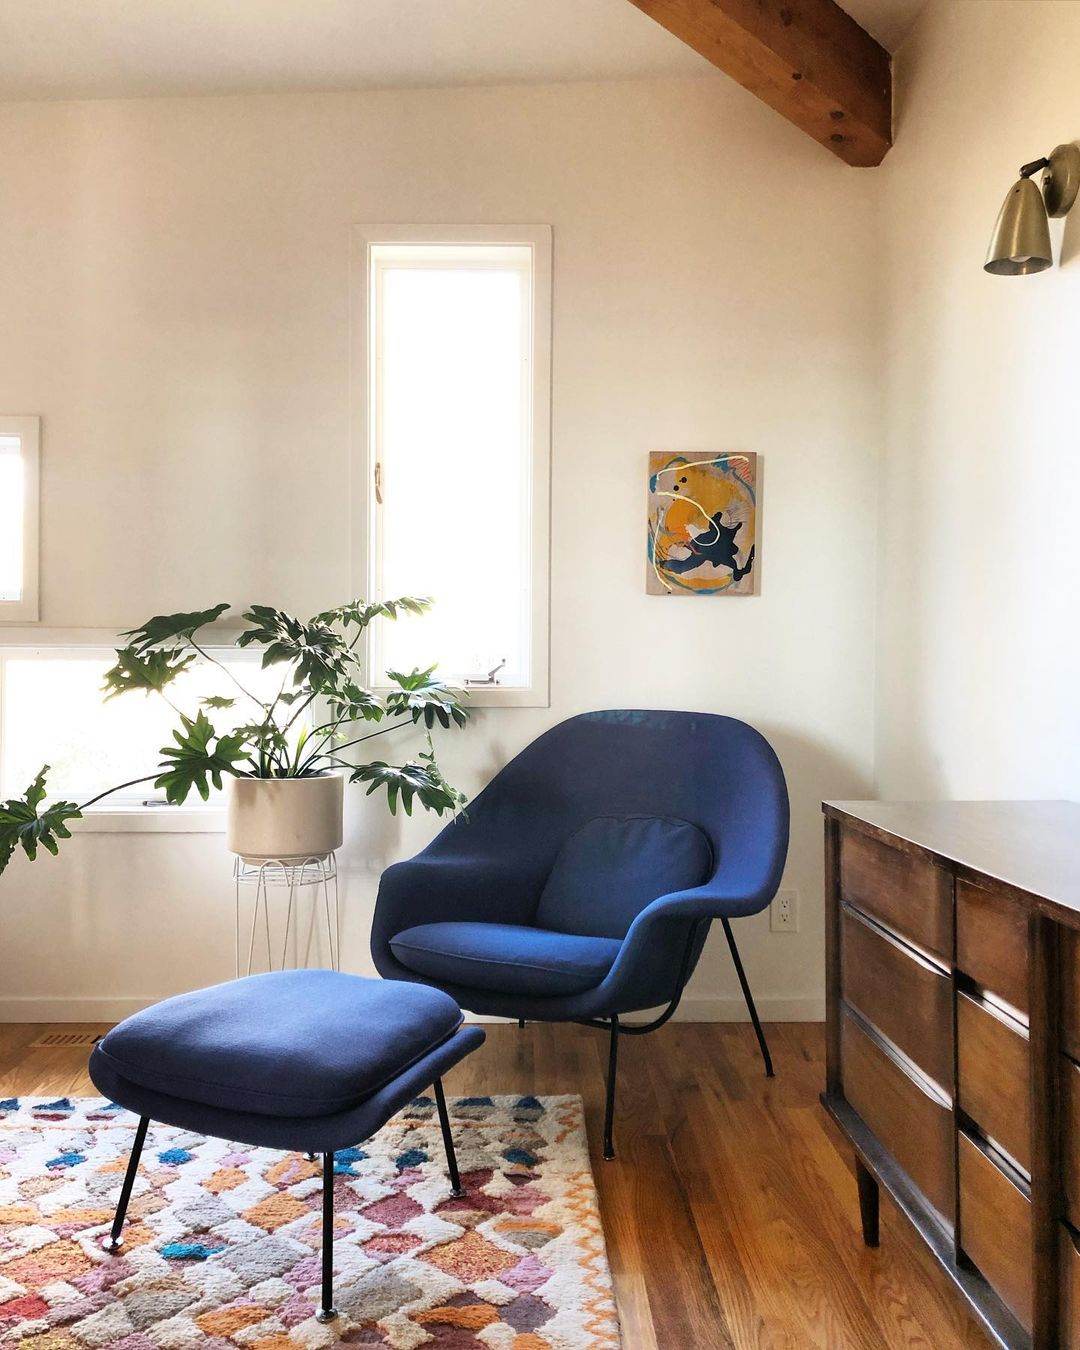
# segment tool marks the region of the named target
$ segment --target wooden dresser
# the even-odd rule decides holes
[[[825,802],[828,1060],[824,1104],[854,1146],[864,1240],[877,1245],[879,1185],[887,1188],[999,1344],[1006,1347],[1080,1347],[1080,805],[1058,802]]]

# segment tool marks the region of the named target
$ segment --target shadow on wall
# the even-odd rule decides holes
[[[1060,254],[1060,266],[1065,267],[1080,256],[1080,204],[1065,217]]]
[[[820,819],[820,805],[823,800],[866,800],[876,795],[872,775],[860,769],[851,761],[835,754],[815,740],[802,736],[786,727],[757,723],[757,728],[767,739],[780,759],[786,778],[791,806],[793,849],[810,836],[818,840],[823,837]]]

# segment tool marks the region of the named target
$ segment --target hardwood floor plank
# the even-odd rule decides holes
[[[824,1081],[824,1028],[819,1025],[771,1025],[766,1028],[778,1076],[766,1080],[756,1042],[748,1025],[670,1023],[652,1036],[623,1038],[620,1048],[615,1162],[600,1157],[608,1041],[605,1033],[579,1026],[492,1024],[486,1045],[447,1075],[447,1091],[457,1095],[579,1093],[582,1098],[626,1350],[986,1350],[989,1342],[902,1215],[882,1196],[882,1247],[869,1251],[862,1243],[850,1150],[816,1100]],[[91,1094],[85,1050],[33,1048],[31,1044],[49,1025],[0,1025],[0,1097]]]

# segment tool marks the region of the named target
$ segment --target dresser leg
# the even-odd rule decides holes
[[[879,1203],[880,1193],[878,1183],[859,1157],[855,1161],[861,1220],[864,1244],[869,1247],[877,1247],[879,1243]]]

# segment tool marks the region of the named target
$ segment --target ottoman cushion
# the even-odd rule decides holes
[[[125,1020],[99,1042],[93,1058],[118,1078],[175,1099],[247,1115],[304,1118],[327,1116],[347,1111],[376,1093],[455,1034],[463,1021],[459,1007],[448,995],[424,985],[357,977],[326,970],[293,970],[253,976],[171,998]]]

